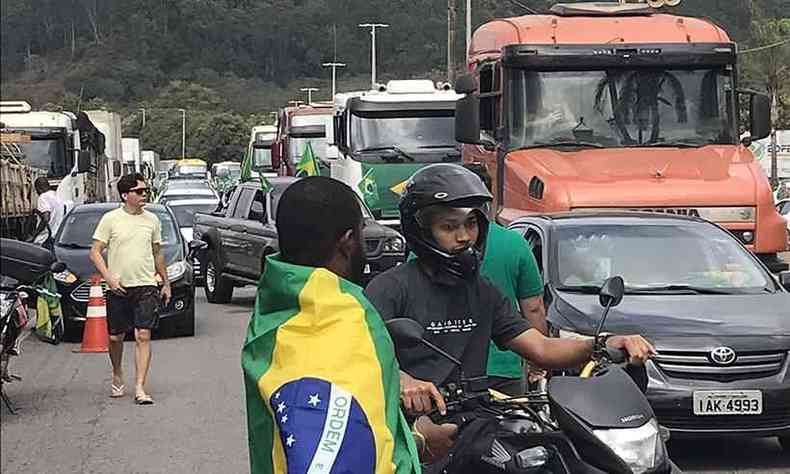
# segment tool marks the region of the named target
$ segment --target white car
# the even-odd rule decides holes
[[[779,213],[784,217],[787,222],[788,234],[788,238],[790,242],[790,199],[785,199],[780,201],[775,205]]]

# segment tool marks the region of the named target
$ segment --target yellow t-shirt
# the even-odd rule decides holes
[[[140,214],[131,214],[121,207],[103,215],[94,232],[93,239],[98,240],[106,244],[108,249],[108,259],[107,263],[110,273],[116,275],[120,278],[120,284],[125,287],[131,287],[157,285],[155,277],[155,265],[152,248],[152,244],[161,242],[161,224],[158,217],[154,214],[145,210]]]

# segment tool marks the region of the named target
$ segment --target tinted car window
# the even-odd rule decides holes
[[[179,227],[193,227],[194,215],[197,213],[212,213],[218,204],[182,204],[184,205],[170,206],[171,210],[175,215]]]

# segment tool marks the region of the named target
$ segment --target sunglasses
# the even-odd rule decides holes
[[[138,188],[136,189],[130,189],[129,192],[131,192],[136,193],[136,194],[141,196],[146,195],[149,191],[149,189],[147,188]]]

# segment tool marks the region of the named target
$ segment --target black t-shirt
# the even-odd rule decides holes
[[[410,261],[381,274],[370,282],[365,291],[366,295],[385,320],[402,317],[413,319],[422,324],[425,329],[425,338],[460,360],[466,377],[482,376],[486,374],[489,341],[493,340],[500,348],[506,349],[504,345],[530,328],[529,324],[515,309],[512,303],[483,276],[469,281],[447,281],[435,275],[417,261]],[[458,375],[453,364],[427,347],[421,346],[396,351],[401,369],[415,378],[432,382],[437,386]]]

